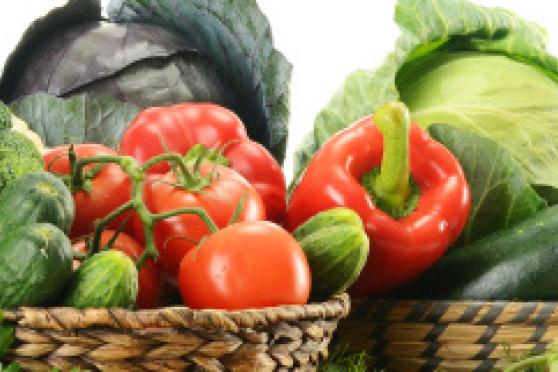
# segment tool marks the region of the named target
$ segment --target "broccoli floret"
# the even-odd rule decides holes
[[[12,115],[10,110],[4,103],[0,101],[0,130],[3,130],[12,128]]]
[[[34,172],[38,172],[43,170],[43,161],[41,155],[32,141],[20,133],[13,131],[0,131],[0,192],[9,184],[14,180],[26,174]]]

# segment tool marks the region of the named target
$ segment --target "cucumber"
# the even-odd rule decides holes
[[[62,231],[53,225],[42,223],[35,223],[22,225],[4,235],[0,241],[0,308],[13,308],[24,305],[29,306],[40,305],[56,297],[63,289],[71,276],[72,268],[72,251],[69,239]]]
[[[74,206],[71,193],[62,181],[52,174],[44,172],[26,174],[12,183],[0,193],[0,238],[8,232],[21,225],[40,222],[51,223],[67,233],[72,225],[74,217]]]
[[[558,289],[555,284],[558,280],[558,206],[553,206],[537,213],[528,219],[510,228],[496,232],[450,253],[444,257],[399,296],[408,298],[494,300],[558,300]]]
[[[128,256],[119,251],[111,250],[98,253],[86,260],[74,274],[71,280],[64,305],[77,308],[108,308],[113,307],[132,308],[135,304],[138,291],[138,272],[134,263]]]
[[[359,276],[367,260],[369,249],[369,241],[361,220],[357,213],[347,208],[340,207],[318,213],[296,229],[293,235],[305,252],[311,269],[312,279],[311,301],[323,301],[332,295],[344,292]]]

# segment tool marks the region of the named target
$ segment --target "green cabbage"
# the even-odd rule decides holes
[[[331,135],[362,117],[370,114],[380,105],[387,101],[400,99],[410,107],[413,120],[426,127],[433,123],[441,122],[491,138],[508,150],[521,165],[531,183],[543,187],[558,188],[558,85],[558,60],[546,52],[545,31],[535,24],[524,20],[503,9],[481,7],[464,0],[399,0],[396,5],[395,20],[402,30],[395,49],[378,69],[371,71],[358,71],[350,75],[328,104],[317,116],[313,130],[295,156],[295,173],[299,176],[312,155]]]
[[[516,158],[529,175],[531,180],[536,184],[558,186],[558,167],[555,162],[558,157],[558,85],[541,70],[501,55],[484,54],[477,52],[455,52],[431,55],[404,66],[397,75],[396,82],[401,98],[409,107],[413,115],[413,120],[425,127],[432,123],[443,122],[484,135],[503,145],[516,154]]]

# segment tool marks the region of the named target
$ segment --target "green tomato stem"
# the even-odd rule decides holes
[[[175,153],[166,153],[155,157],[140,166],[134,158],[127,156],[97,156],[72,160],[71,178],[77,183],[82,183],[87,174],[82,171],[87,164],[104,164],[113,163],[118,164],[129,177],[131,185],[131,199],[95,223],[95,230],[92,245],[92,253],[100,250],[100,237],[102,232],[109,223],[123,213],[131,209],[135,210],[144,226],[145,247],[144,251],[137,261],[138,271],[147,259],[157,259],[158,253],[154,241],[154,226],[157,221],[181,214],[194,214],[202,219],[211,233],[218,231],[218,227],[203,208],[182,208],[158,214],[152,214],[147,207],[143,199],[143,194],[145,178],[145,172],[154,165],[167,160],[178,167],[186,187],[190,186],[195,187],[198,182],[188,169],[183,157]]]
[[[188,168],[187,168],[185,159],[180,154],[176,153],[163,153],[148,160],[143,164],[142,169],[146,171],[155,165],[164,161],[169,161],[173,165],[179,169],[181,174],[175,174],[178,180],[186,186],[191,185],[197,183]],[[181,175],[185,179],[181,180]]]
[[[409,136],[410,126],[410,115],[408,110],[404,104],[400,102],[389,102],[380,107],[374,114],[374,122],[376,126],[383,135],[383,155],[379,174],[375,180],[373,186],[375,195],[383,201],[387,205],[393,208],[403,209],[410,194]]]
[[[154,222],[181,214],[192,214],[196,215],[204,221],[208,228],[211,233],[216,233],[219,229],[215,223],[207,213],[204,209],[200,208],[192,207],[194,208],[182,208],[158,214],[151,215],[152,222]]]
[[[145,261],[149,259],[157,260],[159,253],[155,246],[154,239],[154,223],[151,221],[143,221],[144,229],[145,246],[144,250],[142,254],[139,258],[136,265],[139,271],[141,269]]]
[[[128,210],[133,208],[133,204],[132,201],[127,201],[129,202],[123,204],[119,207],[103,218],[95,222],[94,236],[92,244],[92,253],[97,253],[100,249],[100,239],[102,231],[105,229],[106,225],[123,213]]]

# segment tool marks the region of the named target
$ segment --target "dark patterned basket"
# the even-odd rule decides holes
[[[183,307],[171,307],[153,310],[130,311],[117,309],[23,308],[17,311],[4,313],[5,319],[15,326],[16,343],[6,356],[10,362],[18,362],[24,369],[43,371],[56,367],[64,371],[74,367],[91,370],[118,371],[167,371],[196,370],[219,371],[224,370],[239,371],[312,370],[328,355],[328,345],[340,319],[349,313],[349,296],[344,294],[322,303],[241,311],[193,310]]]
[[[558,335],[558,302],[500,302],[448,301],[391,301],[353,300],[351,315],[340,323],[335,339],[338,344],[348,345],[350,350],[357,351],[365,350],[373,356],[372,364],[374,368],[390,371],[489,371],[502,368],[515,359],[534,353],[543,352]]]

